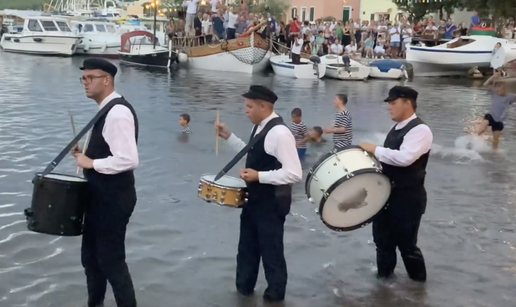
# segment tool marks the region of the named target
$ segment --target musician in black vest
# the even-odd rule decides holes
[[[263,131],[265,135],[248,151],[245,168],[240,171],[240,177],[246,181],[248,190],[248,201],[243,207],[240,219],[240,237],[238,247],[236,278],[236,287],[239,293],[246,296],[253,294],[259,271],[260,257],[263,262],[264,271],[268,286],[264,293],[264,300],[269,301],[284,301],[287,281],[287,269],[284,253],[284,247],[283,243],[285,219],[290,210],[292,193],[291,185],[301,180],[302,174],[301,164],[297,152],[294,136],[281,118],[274,112],[273,107],[277,97],[272,91],[262,86],[251,86],[249,91],[243,95],[245,99],[246,115],[255,126],[252,131],[251,139]],[[224,124],[216,123],[220,137],[226,139],[231,147],[239,151],[247,145],[228,130]]]
[[[391,182],[392,188],[387,207],[379,213],[373,222],[373,235],[376,246],[378,274],[378,278],[388,278],[393,275],[396,264],[396,247],[400,251],[407,273],[412,280],[424,282],[426,278],[426,269],[424,259],[421,251],[417,245],[418,232],[422,216],[426,210],[427,196],[424,185],[427,164],[433,139],[432,130],[415,114],[418,92],[409,87],[395,86],[389,92],[389,96],[385,101],[389,103],[390,117],[397,123],[388,134],[383,147],[372,144],[364,143],[360,145],[363,149],[374,154],[382,164],[384,174],[388,176]]]
[[[75,155],[78,165],[84,169],[84,174],[88,182],[92,198],[91,205],[86,209],[81,254],[81,258],[87,280],[88,300],[88,307],[102,306],[108,281],[112,287],[115,299],[118,307],[137,307],[132,280],[125,259],[125,242],[126,228],[137,201],[133,171],[138,165],[137,139],[138,135],[138,122],[136,114],[132,106],[114,90],[114,78],[118,70],[113,64],[101,59],[88,59],[83,62],[81,82],[84,86],[87,97],[96,101],[100,108],[111,108],[93,127],[90,141],[85,154],[76,151]]]

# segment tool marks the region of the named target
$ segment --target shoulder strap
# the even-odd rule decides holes
[[[43,171],[42,176],[46,175],[56,168],[57,166],[62,160],[78,142],[97,122],[103,116],[116,104],[117,104],[120,98],[117,98],[112,100],[103,108],[99,111],[96,115],[73,139],[58,155],[58,156],[51,161],[47,166],[45,170]]]
[[[265,126],[262,131],[253,138],[250,141],[227,165],[220,171],[214,179],[216,181],[233,168],[242,158],[244,156],[248,153],[250,149],[268,133],[274,126],[283,124],[283,120],[281,117],[277,117],[270,120]]]

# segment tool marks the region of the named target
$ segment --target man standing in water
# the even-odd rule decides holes
[[[487,114],[485,114],[484,118],[478,130],[477,134],[480,136],[486,131],[488,126],[490,126],[493,134],[493,144],[492,142],[493,149],[497,149],[499,144],[501,133],[504,128],[503,120],[504,120],[508,107],[516,101],[516,95],[507,93],[506,84],[503,82],[495,82],[495,79],[500,76],[500,72],[495,72],[495,74],[488,79],[483,85],[487,87],[491,87],[489,91],[490,91],[492,97],[492,101]]]
[[[373,235],[376,246],[378,274],[378,278],[388,278],[393,275],[397,259],[396,248],[399,249],[409,277],[413,280],[422,282],[426,281],[426,269],[424,259],[421,251],[417,246],[418,231],[422,216],[426,210],[427,197],[424,185],[427,164],[433,139],[431,130],[415,113],[418,93],[410,87],[396,86],[389,91],[389,96],[385,101],[389,103],[389,109],[392,120],[397,123],[388,134],[383,147],[367,143],[359,144],[363,149],[375,155],[382,164],[384,174],[390,179],[392,188],[387,207],[379,212],[373,222]]]
[[[118,70],[114,65],[103,59],[86,59],[82,65],[83,75],[80,79],[84,87],[87,97],[96,101],[100,109],[109,108],[106,114],[99,119],[92,129],[90,142],[84,154],[77,150],[74,154],[78,165],[83,168],[93,202],[85,209],[84,227],[82,240],[81,259],[86,274],[88,297],[88,307],[99,307],[103,304],[108,280],[111,285],[118,307],[137,307],[132,280],[125,259],[125,242],[126,228],[137,201],[133,171],[139,163],[137,147],[138,131],[138,122],[136,114],[131,105],[114,90],[114,78]]]
[[[334,121],[334,127],[328,127],[324,128],[324,133],[332,133],[333,135],[334,148],[344,148],[351,145],[353,136],[352,121],[351,113],[346,107],[348,100],[347,95],[343,94],[337,94],[334,99],[334,105],[337,110]]]
[[[248,194],[248,200],[242,210],[240,218],[240,235],[238,247],[236,275],[236,287],[238,292],[245,296],[252,295],[256,284],[259,270],[260,258],[263,262],[264,271],[268,286],[263,296],[266,301],[283,301],[285,296],[287,281],[287,270],[283,244],[285,219],[290,210],[292,195],[292,184],[301,180],[302,176],[302,170],[296,147],[296,142],[292,133],[282,120],[274,111],[273,107],[278,97],[270,90],[262,86],[251,86],[249,91],[243,95],[245,99],[246,115],[255,126],[251,135],[251,140],[263,131],[265,135],[248,150],[245,168],[240,171],[240,177],[247,182]],[[219,132],[219,136],[227,140],[229,145],[239,152],[247,145],[228,130],[224,124],[216,122],[216,127]]]

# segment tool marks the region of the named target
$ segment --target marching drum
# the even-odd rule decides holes
[[[198,196],[208,202],[213,202],[217,204],[237,208],[243,207],[247,199],[247,187],[245,181],[235,177],[225,175],[215,182],[215,175],[206,174],[201,176],[201,177],[198,189]]]
[[[27,221],[27,226],[29,230],[39,233],[62,236],[78,236],[82,234],[83,230],[83,220],[85,207],[89,205],[91,199],[89,193],[86,179],[79,177],[52,173],[42,176],[42,173],[37,173],[33,181],[34,187],[31,207],[24,211]]]
[[[380,163],[372,156],[358,146],[350,146],[342,149],[333,150],[321,158],[310,171],[306,179],[305,190],[310,201],[318,205],[318,213],[323,223],[329,228],[336,231],[350,231],[364,226],[371,222],[375,215],[385,207],[391,191],[390,180],[382,172]]]

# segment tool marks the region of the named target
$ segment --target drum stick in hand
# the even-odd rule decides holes
[[[68,112],[70,120],[73,133],[74,137],[77,135],[76,132],[75,123],[74,125],[74,120],[73,116],[69,110]]]
[[[219,129],[218,126],[215,132],[215,148],[216,156],[218,156],[219,146]],[[216,120],[217,126],[219,123],[219,111],[217,108],[216,115]]]
[[[87,149],[88,145],[88,144],[90,140],[91,134],[92,131],[90,130],[87,135],[82,151],[82,152],[84,155]],[[79,165],[76,170],[76,175],[79,174],[80,169]]]

